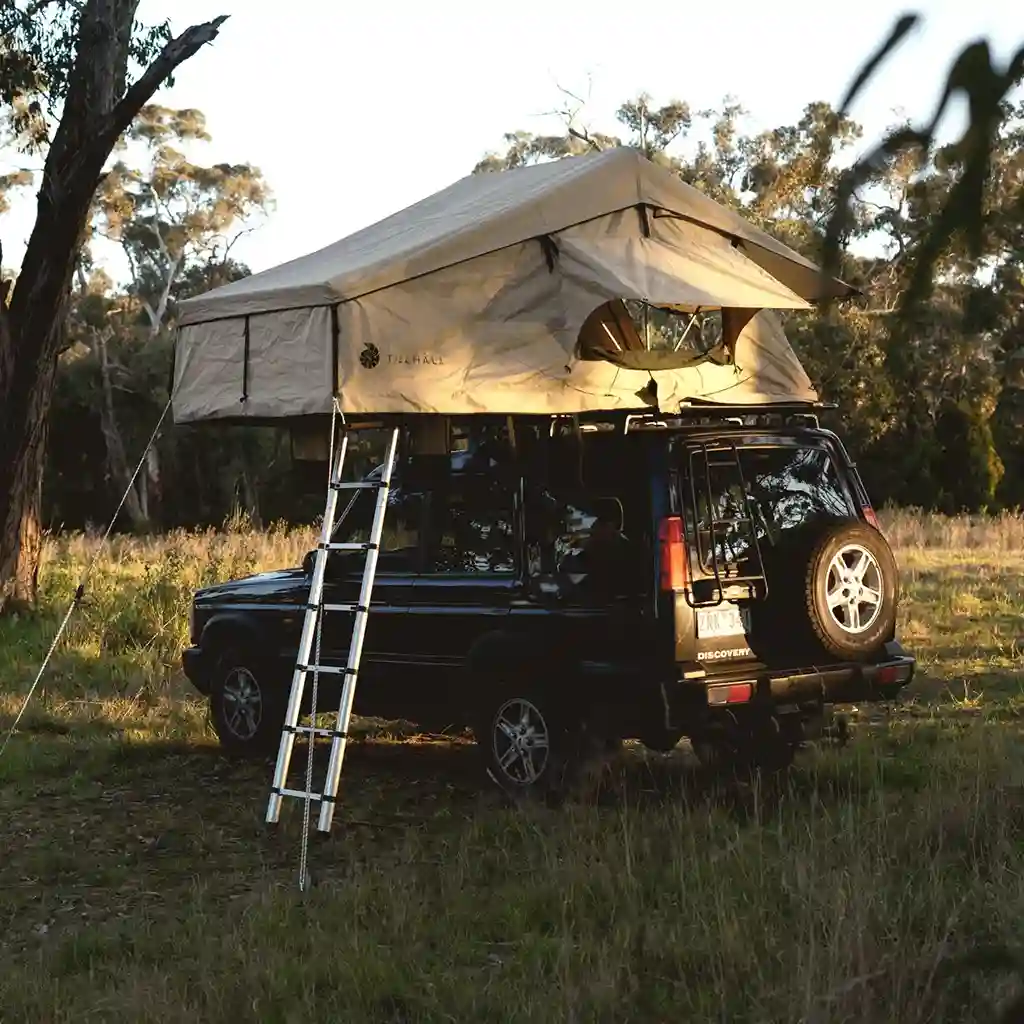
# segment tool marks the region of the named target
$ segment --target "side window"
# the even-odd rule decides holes
[[[528,571],[531,576],[567,577],[583,593],[607,596],[611,594],[631,594],[643,587],[644,557],[640,547],[623,532],[624,511],[621,502],[614,497],[558,495],[546,489],[532,489],[528,495],[527,516],[527,551]]]
[[[511,486],[494,477],[454,474],[431,494],[430,517],[430,536],[425,567],[425,572],[463,574],[467,573],[510,574],[516,571],[514,498]]]
[[[587,507],[590,503],[563,498],[546,489],[531,489],[528,496],[527,517],[527,548],[528,572],[532,575],[544,575],[568,571],[568,566],[584,549],[598,518],[594,509]]]
[[[405,489],[397,481],[389,491],[378,560],[378,571],[384,573],[418,572],[420,568],[422,548],[421,539],[425,496],[421,491]],[[339,502],[339,519],[332,540],[342,543],[359,543],[368,540],[377,498],[379,492],[372,489],[356,490],[351,498],[342,490]],[[353,567],[357,559],[360,570],[363,564],[362,553],[354,553]]]

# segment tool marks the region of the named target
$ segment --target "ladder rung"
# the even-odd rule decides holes
[[[389,488],[389,483],[377,480],[371,481],[342,481],[332,480],[330,484],[331,488],[338,490],[357,490],[361,489],[374,490],[380,490]]]
[[[324,604],[322,607],[324,611],[334,612],[349,613],[360,611],[368,611],[369,609],[362,605],[351,603],[333,603],[331,604]],[[308,605],[307,608],[312,611],[318,607],[315,605]]]
[[[318,671],[322,674],[326,674],[345,675],[349,670],[345,667],[318,665],[309,664],[296,667],[301,671],[310,672]]]
[[[330,551],[368,551],[378,546],[369,542],[327,542],[329,543],[317,545],[320,549]]]
[[[329,738],[341,738],[348,739],[348,733],[322,727],[296,726],[291,728],[286,725],[284,730],[297,734],[314,735]]]
[[[279,789],[276,794],[285,797],[292,797],[302,799],[308,798],[319,803],[323,798],[323,794],[298,790],[286,789]]]

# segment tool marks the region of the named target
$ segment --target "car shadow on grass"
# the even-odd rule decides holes
[[[265,823],[275,759],[239,760],[226,756],[214,741],[80,737],[40,732],[12,743],[13,758],[0,777],[0,807],[9,821],[60,875],[82,862],[56,855],[68,836],[87,837],[101,862],[112,856],[116,865],[177,859],[177,869],[191,877],[198,864],[213,858],[226,870],[276,869],[292,863],[302,828],[303,800],[286,800],[278,826]],[[584,808],[596,814],[671,809],[687,813],[711,809],[761,821],[781,804],[814,806],[871,800],[880,782],[892,789],[914,789],[927,783],[928,763],[915,757],[880,758],[883,744],[873,742],[834,756],[816,749],[800,753],[795,768],[779,777],[733,779],[701,769],[685,743],[669,754],[655,754],[633,744],[600,764],[591,765],[586,778],[544,814],[556,822],[560,807]],[[485,819],[534,812],[539,804],[512,802],[485,777],[476,745],[465,737],[414,733],[390,724],[380,728],[353,723],[361,738],[349,744],[343,768],[339,802],[328,842],[349,842],[356,835],[359,847],[378,849],[400,843],[411,833],[452,834]],[[288,786],[304,788],[308,748],[296,745]],[[322,786],[330,745],[321,741],[314,750],[313,787]],[[0,832],[13,871],[23,843]]]
[[[255,890],[295,885],[303,823],[303,801],[288,800],[277,826],[264,822],[275,759],[237,760],[226,756],[213,740],[78,736],[38,732],[18,736],[7,753],[15,755],[0,779],[0,887],[20,923],[15,945],[31,942],[31,928],[66,917],[76,930],[101,920],[143,912],[156,900],[168,906],[197,897],[218,907]],[[330,835],[315,834],[309,855],[313,871],[327,878],[382,859],[405,863],[460,847],[469,837],[515,835],[521,821],[557,836],[582,814],[593,828],[613,827],[624,811],[654,816],[723,813],[755,828],[786,808],[815,815],[820,807],[877,800],[880,781],[885,789],[913,790],[927,783],[930,762],[914,757],[880,758],[881,744],[854,740],[847,752],[803,752],[794,769],[780,778],[736,783],[700,770],[685,745],[668,754],[655,754],[631,744],[603,765],[592,781],[555,808],[511,802],[485,778],[475,745],[464,737],[413,733],[392,724],[377,728],[354,722],[361,739],[351,744],[345,759],[339,805]],[[314,786],[322,781],[329,749],[321,742],[314,752]],[[290,784],[303,785],[306,749],[296,748]]]

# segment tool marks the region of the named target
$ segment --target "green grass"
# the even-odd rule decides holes
[[[479,782],[473,746],[461,738],[406,736],[395,725],[363,723],[363,739],[350,748],[335,831],[310,849],[315,886],[305,898],[296,889],[302,809],[290,805],[278,830],[262,825],[272,765],[232,763],[220,756],[204,711],[177,671],[190,593],[201,582],[297,562],[310,543],[308,531],[234,532],[115,542],[102,553],[87,594],[0,765],[0,1021],[238,1021],[366,1020],[884,1022],[991,1021],[1023,991],[1013,960],[1024,947],[1024,594],[1024,524],[1017,518],[973,522],[899,515],[886,519],[905,576],[902,635],[921,660],[920,674],[902,707],[855,709],[852,742],[843,750],[808,751],[779,791],[722,792],[710,788],[690,770],[685,751],[666,757],[631,749],[608,774],[597,797],[556,809],[511,810]],[[48,546],[40,615],[0,622],[0,729],[11,724],[96,542],[76,536]]]

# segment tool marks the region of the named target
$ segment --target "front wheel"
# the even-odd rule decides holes
[[[210,699],[211,720],[223,748],[234,756],[265,756],[277,750],[284,722],[286,689],[261,660],[233,647],[223,651],[217,659]]]

